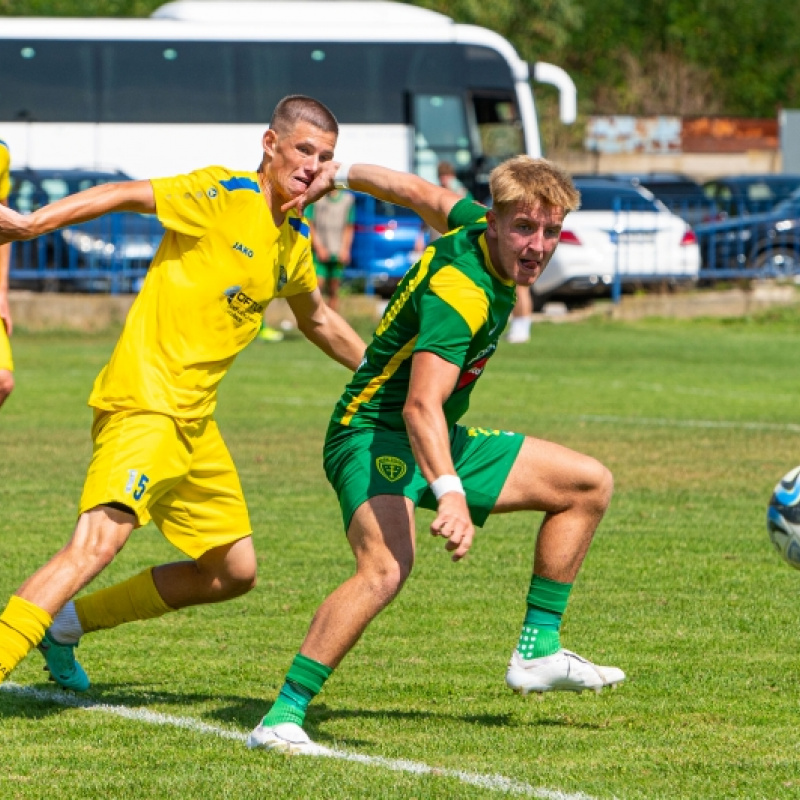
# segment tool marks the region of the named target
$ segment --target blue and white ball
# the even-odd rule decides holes
[[[767,529],[771,541],[782,557],[790,566],[800,570],[800,465],[786,474],[776,486],[771,497],[767,513]]]

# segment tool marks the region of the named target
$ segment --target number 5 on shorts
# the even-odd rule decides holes
[[[145,474],[141,474],[138,483],[134,492],[133,496],[136,501],[140,500],[146,490],[149,479]]]

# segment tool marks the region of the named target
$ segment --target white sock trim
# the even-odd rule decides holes
[[[69,601],[56,616],[49,630],[51,636],[60,644],[76,644],[84,633],[75,609],[75,605],[73,601]]]

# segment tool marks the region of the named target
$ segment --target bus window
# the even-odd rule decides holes
[[[246,43],[238,47],[243,108],[256,115],[252,121],[268,119],[277,102],[285,95],[295,93],[310,95],[327,104],[341,122],[368,124],[403,124],[403,109],[404,68],[408,47],[371,43],[295,42],[291,43],[271,42],[267,43]]]
[[[462,72],[461,81],[477,89],[498,89],[506,87],[513,82],[508,63],[497,51],[487,47],[473,46],[464,46],[462,49],[463,53]]]
[[[472,164],[472,158],[464,102],[460,96],[435,94],[418,94],[413,97],[413,108],[415,132],[415,159],[414,171],[422,177],[434,183],[438,181],[437,166],[440,161],[452,162],[458,172],[469,171]]]
[[[96,120],[96,109],[94,88],[93,49],[91,43],[81,42],[34,40],[0,40],[0,119],[10,121],[53,122],[88,122]]]
[[[525,152],[524,136],[516,105],[513,99],[508,94],[477,94],[472,97],[476,123],[479,134],[481,151],[484,162],[483,167],[490,169],[508,158]]]
[[[154,41],[106,42],[99,46],[102,80],[101,98],[102,122],[166,122],[179,121],[187,123],[217,122],[233,123],[238,121],[233,44],[220,42],[211,48],[203,43]]]

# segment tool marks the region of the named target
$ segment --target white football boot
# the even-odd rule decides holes
[[[586,659],[566,649],[562,649],[553,655],[526,660],[522,658],[516,649],[512,655],[505,678],[507,685],[515,692],[525,695],[531,692],[541,693],[551,691],[570,691],[579,693],[586,689],[590,689],[598,693],[606,686],[614,687],[626,679],[624,672],[616,667],[594,665]]]
[[[290,755],[324,755],[329,752],[326,748],[313,742],[302,728],[294,722],[285,722],[270,726],[259,724],[250,734],[247,741],[248,748],[270,750]]]

